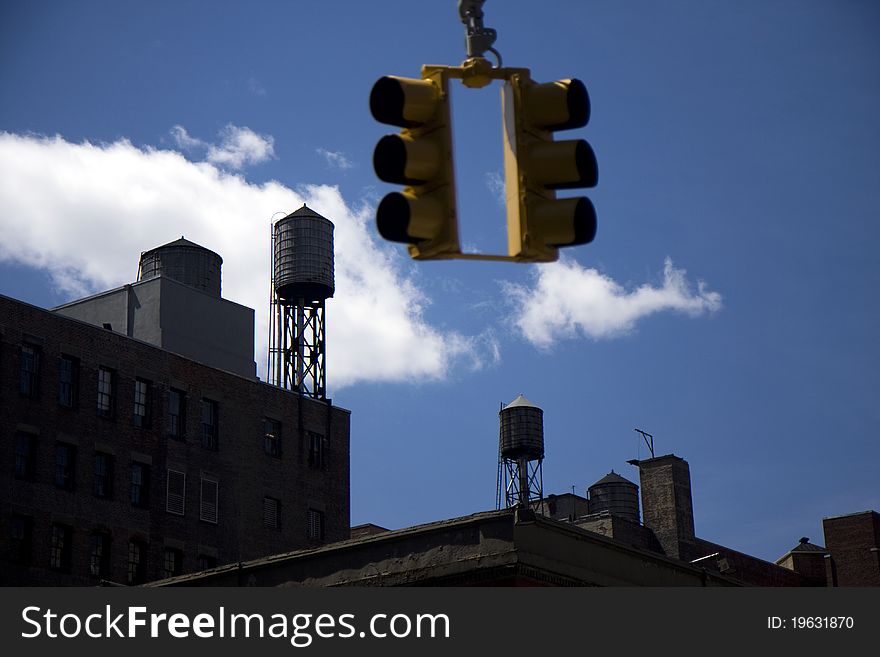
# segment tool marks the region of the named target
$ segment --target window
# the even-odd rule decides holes
[[[163,574],[165,578],[172,577],[182,574],[182,560],[183,558],[182,551],[174,548],[166,547],[164,551],[163,570]]]
[[[178,515],[185,515],[185,481],[186,477],[185,473],[169,469],[167,473],[166,498],[166,511]]]
[[[131,502],[133,506],[144,508],[149,507],[149,465],[139,462],[131,462]]]
[[[64,572],[69,572],[70,567],[71,545],[71,528],[67,526],[59,524],[52,524],[52,530],[50,548],[50,566],[52,569]]]
[[[20,359],[20,391],[21,395],[34,399],[39,396],[40,347],[26,343],[21,346]]]
[[[91,535],[90,540],[90,552],[89,561],[90,575],[98,577],[108,577],[110,569],[110,535],[104,532],[96,532]]]
[[[127,578],[129,584],[135,584],[142,583],[146,578],[147,545],[143,541],[137,540],[131,540],[129,543],[128,557]]]
[[[185,393],[179,390],[172,388],[169,392],[168,415],[168,435],[175,438],[181,439],[185,438],[186,428],[186,398]]]
[[[94,457],[93,480],[93,494],[98,497],[105,498],[110,498],[112,494],[113,464],[113,456],[100,452],[96,452]]]
[[[75,485],[75,472],[76,448],[72,445],[64,443],[57,443],[55,450],[55,471],[54,482],[57,487],[67,490],[73,490]]]
[[[20,565],[30,565],[32,552],[32,535],[33,521],[31,517],[19,514],[12,514],[10,525],[11,553],[10,556],[13,561]]]
[[[309,445],[308,458],[308,463],[310,467],[318,469],[323,469],[324,465],[324,452],[323,447],[324,439],[322,435],[314,432],[308,432]]]
[[[217,563],[217,560],[215,556],[208,555],[204,554],[198,554],[198,570],[201,571],[216,567]]]
[[[148,380],[136,379],[134,387],[134,398],[133,421],[134,425],[139,427],[146,428],[150,427],[150,400],[151,384]]]
[[[97,415],[104,417],[113,417],[114,403],[115,374],[113,370],[103,367],[99,367],[98,374]]]
[[[216,524],[218,521],[218,483],[216,480],[202,478],[200,489],[200,520]]]
[[[324,536],[324,512],[309,508],[307,514],[307,525],[308,537],[313,540],[323,540]]]
[[[62,355],[59,361],[59,393],[58,402],[60,406],[71,408],[75,408],[78,403],[78,390],[79,368],[78,360],[70,356]]]
[[[263,503],[263,526],[268,528],[277,529],[280,527],[280,501],[274,498],[266,496]]]
[[[280,421],[265,418],[264,421],[264,450],[266,454],[275,457],[280,458],[281,454],[281,425]]]
[[[202,399],[202,446],[209,449],[214,450],[218,450],[218,405],[216,401],[206,399]]]
[[[36,457],[36,440],[32,435],[21,433],[17,433],[15,437],[14,464],[14,475],[16,479],[32,480],[34,477]]]

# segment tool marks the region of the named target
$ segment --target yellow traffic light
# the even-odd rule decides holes
[[[374,150],[374,166],[377,176],[385,182],[405,185],[403,192],[392,192],[382,199],[377,209],[377,227],[383,237],[391,241],[407,243],[412,257],[418,259],[434,259],[452,257],[460,253],[454,182],[451,121],[447,78],[441,72],[425,70],[422,79],[384,76],[374,84],[370,97],[371,112],[377,121],[403,128],[401,133],[382,137]]]
[[[378,121],[403,128],[399,134],[382,137],[374,151],[374,167],[380,180],[407,186],[402,191],[385,195],[377,209],[377,227],[384,239],[407,243],[413,259],[461,259],[527,262],[555,262],[560,247],[589,243],[596,234],[596,211],[587,197],[557,198],[557,191],[597,185],[598,169],[593,150],[585,140],[554,140],[553,132],[585,126],[590,114],[589,98],[584,83],[574,79],[541,84],[531,80],[529,69],[493,67],[481,58],[472,58],[460,66],[422,66],[422,79],[387,76],[379,79],[371,90],[370,103],[372,114]],[[448,80],[460,79],[466,87],[480,88],[496,80],[502,81],[502,107],[504,118],[504,151],[508,238],[508,254],[461,253],[456,204]]]
[[[595,186],[598,181],[598,168],[592,148],[583,140],[554,141],[553,132],[585,126],[589,120],[590,106],[587,90],[581,81],[575,79],[536,84],[524,70],[510,76],[503,88],[505,174],[509,257],[522,261],[548,262],[557,260],[559,247],[588,243],[595,237],[597,221],[594,206],[587,197],[556,198],[556,190]]]

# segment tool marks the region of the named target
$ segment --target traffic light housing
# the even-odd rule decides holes
[[[587,197],[557,198],[556,191],[596,186],[598,179],[598,168],[593,150],[585,140],[554,140],[553,132],[581,127],[588,123],[590,114],[589,96],[583,82],[573,79],[540,84],[531,80],[527,71],[519,71],[510,76],[502,91],[504,126],[505,178],[508,232],[508,255],[513,259],[532,262],[549,262],[557,260],[559,247],[589,243],[595,237],[597,222],[594,206]]]
[[[557,198],[557,191],[597,185],[598,169],[593,149],[582,139],[555,141],[554,132],[581,127],[589,122],[590,102],[585,85],[576,78],[540,84],[531,80],[529,69],[494,67],[486,60],[476,56],[457,66],[423,65],[420,79],[386,76],[375,82],[370,97],[371,112],[377,121],[403,128],[399,134],[383,136],[374,150],[374,167],[380,180],[405,186],[403,190],[385,195],[377,209],[377,228],[385,239],[408,244],[410,255],[416,259],[460,259],[550,263],[558,259],[558,248],[592,242],[596,232],[596,211],[587,197]],[[448,80],[460,79],[466,88],[482,88],[494,81],[502,81],[503,135],[508,236],[508,254],[462,253],[458,232]]]
[[[379,203],[376,220],[379,233],[387,240],[409,244],[410,255],[416,259],[452,258],[460,253],[454,182],[451,118],[447,78],[442,71],[425,67],[422,79],[387,76],[381,78],[374,84],[370,96],[371,113],[377,121],[403,128],[400,133],[382,137],[374,150],[374,167],[378,177],[386,182],[404,185],[403,191],[389,193]]]

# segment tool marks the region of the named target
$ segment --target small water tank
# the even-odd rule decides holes
[[[217,253],[182,238],[141,254],[138,276],[138,281],[148,280],[160,276],[168,277],[217,297],[221,297],[221,273],[222,259]]]
[[[334,275],[334,251],[333,238],[334,224],[304,205],[303,207],[280,220],[274,226],[274,250],[273,259],[275,289],[280,299],[288,300],[306,299],[310,301],[326,299],[333,296],[335,288]]]
[[[589,499],[589,514],[605,512],[631,520],[635,522],[639,522],[638,486],[632,482],[617,474],[613,471],[589,487],[588,491]]]
[[[521,458],[531,461],[543,459],[544,455],[543,422],[543,411],[526,399],[522,394],[500,411],[500,449],[502,458],[514,460]]]

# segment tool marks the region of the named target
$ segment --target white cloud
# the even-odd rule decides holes
[[[0,236],[0,259],[40,268],[48,272],[57,286],[72,298],[134,281],[139,253],[182,236],[219,253],[223,258],[223,297],[256,309],[256,359],[260,372],[265,370],[270,256],[270,220],[277,211],[291,212],[304,203],[335,223],[336,296],[327,302],[328,381],[332,390],[361,381],[435,380],[444,378],[457,362],[475,369],[498,361],[498,346],[492,335],[470,337],[432,327],[423,316],[429,299],[401,270],[403,259],[375,241],[368,227],[371,208],[349,206],[334,186],[304,186],[299,194],[274,181],[257,185],[208,163],[192,163],[176,151],[137,148],[124,139],[111,144],[69,143],[61,137],[47,138],[0,133],[0,213],[4,224]],[[184,143],[188,133],[182,128],[177,133]]]
[[[506,205],[505,187],[505,181],[500,172],[497,171],[485,172],[484,180],[487,187],[500,206],[503,207]]]
[[[217,166],[240,171],[245,165],[262,163],[274,157],[274,137],[267,135],[261,135],[248,128],[227,124],[219,133],[220,141],[219,146],[191,136],[183,126],[175,125],[169,132],[176,146],[191,155],[197,152],[204,152],[206,161]]]
[[[465,338],[464,348],[460,351],[471,358],[470,367],[474,372],[482,369],[500,364],[501,360],[501,348],[500,343],[493,330],[488,329],[479,335],[471,338]]]
[[[328,166],[328,167],[335,168],[342,170],[346,170],[353,167],[353,163],[342,152],[336,151],[331,151],[321,148],[319,148],[315,151],[324,158]]]
[[[674,267],[671,259],[667,258],[664,264],[662,285],[658,287],[646,284],[628,292],[618,283],[594,269],[586,269],[572,259],[563,258],[558,262],[534,268],[534,285],[530,287],[505,283],[501,284],[514,309],[512,322],[529,342],[540,348],[549,348],[560,339],[585,336],[597,339],[614,337],[632,330],[639,319],[658,312],[672,310],[695,316],[708,312],[715,312],[721,308],[721,295],[707,290],[703,281],[698,282],[695,292],[688,283],[685,271]]]
[[[250,92],[257,96],[266,96],[267,92],[265,88],[261,82],[255,78],[252,77],[248,79],[247,84]]]
[[[207,161],[215,165],[226,166],[236,170],[240,169],[246,164],[258,164],[274,157],[274,137],[258,134],[246,127],[239,127],[229,124],[220,133],[222,140],[220,145],[210,145],[208,150]]]
[[[189,150],[201,148],[207,148],[208,144],[199,139],[191,137],[186,129],[180,125],[176,125],[169,131],[175,143],[179,147],[185,150]]]

